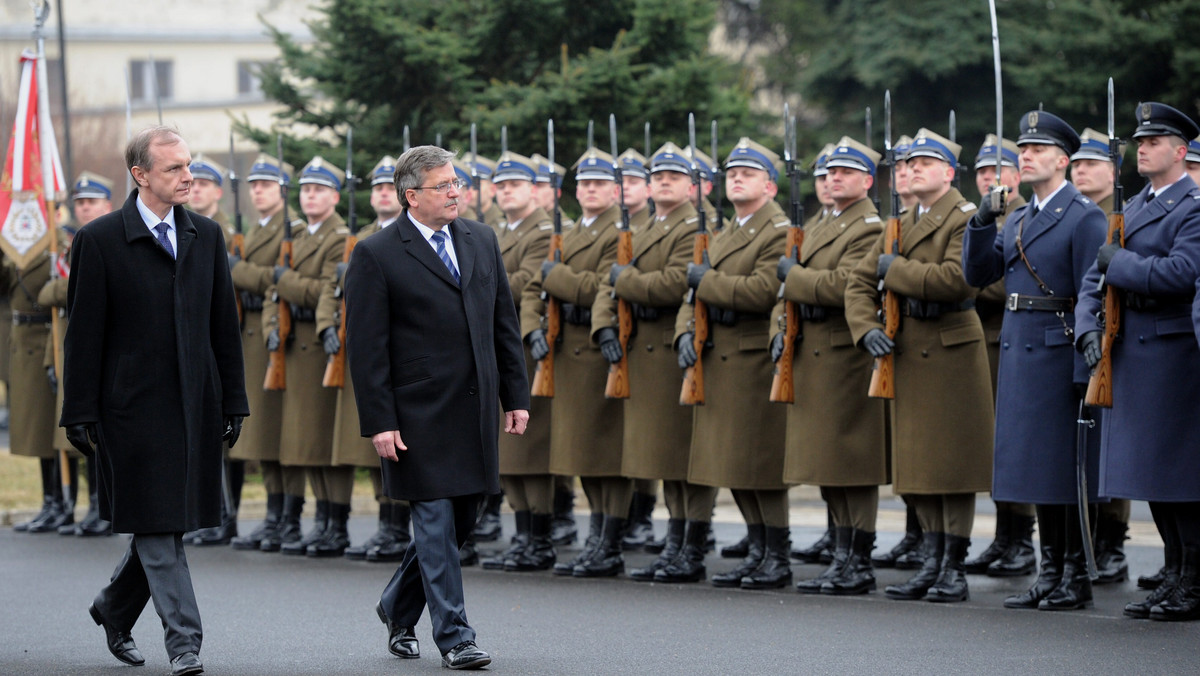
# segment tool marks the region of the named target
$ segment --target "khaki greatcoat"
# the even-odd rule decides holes
[[[47,337],[43,361],[43,369],[55,366],[55,343],[60,355],[64,349],[64,342],[67,325],[66,308],[69,277],[50,278],[38,293],[37,300],[38,304],[51,310],[59,316],[57,337],[52,332]],[[55,426],[53,446],[58,449],[66,449],[72,457],[83,457],[67,440],[64,428]],[[61,416],[63,399],[62,374],[56,371],[60,384],[56,392],[55,416],[57,421]]]
[[[55,396],[49,385],[44,359],[51,326],[50,315],[52,308],[37,303],[39,292],[50,278],[51,266],[48,252],[42,252],[25,270],[18,270],[10,258],[4,257],[0,270],[0,287],[9,297],[12,314],[2,319],[12,324],[9,345],[8,401],[9,409],[9,444],[12,455],[50,459],[55,458],[54,438],[57,421],[55,417]],[[45,315],[45,322],[14,324],[16,315]]]
[[[978,315],[972,310],[947,312],[932,320],[903,316],[894,351],[896,397],[892,407],[892,479],[896,493],[935,494],[984,492],[991,487],[994,410],[983,331]],[[901,218],[901,255],[892,264],[884,280],[884,287],[901,295],[902,309],[906,298],[945,303],[961,303],[974,298],[976,290],[965,282],[961,267],[962,245],[966,224],[977,208],[952,188],[915,222],[916,208]],[[882,235],[852,273],[846,289],[847,320],[856,345],[871,328],[884,328],[877,316],[877,261],[884,248]]]
[[[711,239],[708,252],[713,271],[704,276],[695,296],[709,305],[710,319],[717,308],[750,315],[729,327],[710,320],[710,347],[703,356],[706,405],[694,407],[688,483],[745,490],[780,490],[786,488],[782,480],[786,418],[784,408],[768,404],[773,365],[769,353],[770,316],[780,285],[776,273],[779,258],[784,252],[789,219],[775,201],[769,201],[739,228],[735,219],[728,220],[724,230]],[[692,328],[694,305],[684,303],[676,320],[675,339]]]

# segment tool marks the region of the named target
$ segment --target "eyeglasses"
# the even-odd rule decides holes
[[[467,185],[466,181],[457,178],[451,181],[438,184],[435,186],[422,186],[411,188],[415,190],[433,190],[440,194],[447,194],[451,189],[460,190]]]

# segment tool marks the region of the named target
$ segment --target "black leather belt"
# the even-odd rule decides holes
[[[1060,298],[1041,296],[1033,296],[1014,293],[1007,296],[1005,307],[1008,311],[1037,311],[1069,313],[1074,310],[1075,298]]]
[[[294,322],[315,322],[315,310],[311,308],[303,307],[290,303],[291,317]]]
[[[1189,312],[1194,297],[1181,295],[1151,296],[1130,291],[1126,291],[1124,295],[1126,308],[1141,312],[1152,312],[1168,310],[1176,310]]]
[[[47,324],[51,323],[52,319],[50,313],[41,313],[29,314],[12,311],[12,319],[13,325]]]
[[[561,305],[561,316],[563,321],[569,324],[576,325],[591,325],[591,310],[572,303],[563,302]]]
[[[800,318],[804,321],[818,323],[826,321],[831,317],[844,316],[845,312],[843,307],[837,307],[813,305],[802,303],[798,303]]]
[[[710,320],[720,325],[732,327],[743,321],[768,320],[770,317],[768,313],[743,313],[732,310],[727,310],[710,306],[709,311]]]
[[[902,308],[902,315],[917,319],[935,319],[947,313],[958,312],[974,309],[975,305],[974,298],[959,302],[938,302],[907,298]]]
[[[264,300],[263,296],[240,290],[239,294],[242,302],[243,311],[262,311]]]
[[[631,306],[636,319],[646,321],[655,321],[663,317],[673,316],[678,313],[678,306],[657,307],[640,305],[632,302]]]

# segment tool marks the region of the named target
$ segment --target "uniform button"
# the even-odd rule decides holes
[[[820,355],[820,351],[818,350],[814,350],[813,352],[814,356],[818,356]]]
[[[1010,345],[1008,342],[1004,342],[1002,345],[1003,349],[1009,349]]]
[[[477,389],[474,387],[470,387],[468,390],[468,395],[473,396],[477,394]]]
[[[307,350],[307,344],[301,344],[300,347],[301,350]]]
[[[728,357],[726,354],[722,354],[720,357],[722,361],[727,361]]]
[[[575,348],[577,349],[574,349],[574,354],[576,355],[580,355],[581,351],[579,348]]]
[[[1024,347],[1025,351],[1030,352],[1032,352],[1033,349],[1031,344],[1026,344]]]
[[[1010,266],[1007,271],[1011,273],[1014,272],[1014,267]]]
[[[921,355],[921,356],[926,358],[930,355],[929,354],[928,350],[922,350]]]
[[[653,346],[652,344],[648,344],[646,347],[647,352],[652,352],[653,350]]]
[[[248,328],[247,331],[247,335],[251,335],[250,336],[254,335],[254,329],[252,328]]]
[[[1145,339],[1144,336],[1140,336],[1139,334],[1138,338],[1138,342],[1143,344],[1145,343]]]

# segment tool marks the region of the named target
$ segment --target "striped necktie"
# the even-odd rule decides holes
[[[452,276],[457,284],[460,282],[460,275],[458,270],[448,252],[445,243],[445,233],[438,231],[432,234],[431,238],[435,246],[437,254]]]

